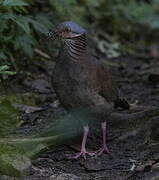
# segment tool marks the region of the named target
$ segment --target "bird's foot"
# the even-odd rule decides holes
[[[66,155],[68,159],[78,159],[80,157],[84,157],[82,158],[86,159],[86,155],[93,156],[97,153],[95,152],[88,152],[85,150],[81,150],[81,151],[75,154],[76,155],[69,156],[71,155]]]
[[[97,152],[98,155],[102,155],[100,154],[105,153],[109,154],[110,152],[107,146],[108,145],[103,145]]]
[[[102,122],[104,123],[101,123],[102,132],[103,138],[103,144],[101,148],[97,151],[95,152],[99,155],[101,155],[103,153],[108,153],[109,154],[110,153],[108,147],[107,148],[106,137],[106,122]]]
[[[82,156],[85,160],[86,159],[86,155],[88,155],[92,156],[96,154],[96,151],[95,153],[93,152],[88,152],[86,151],[86,147],[85,147],[88,134],[89,130],[89,127],[88,126],[84,126],[84,133],[81,147],[80,152],[79,152],[72,156],[68,155],[66,155],[68,159],[77,159]]]

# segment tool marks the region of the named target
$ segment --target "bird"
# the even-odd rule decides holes
[[[106,136],[107,132],[107,124],[104,116],[108,116],[112,109],[119,106],[125,109],[129,109],[129,104],[125,99],[120,97],[120,92],[113,80],[112,75],[106,66],[101,63],[98,59],[91,55],[88,47],[87,38],[87,31],[77,23],[70,21],[66,21],[57,25],[53,30],[49,32],[49,37],[53,37],[53,39],[60,39],[63,43],[62,47],[57,58],[56,63],[52,75],[52,84],[56,94],[60,102],[67,111],[77,108],[89,108],[94,111],[98,112],[99,116],[103,118],[101,124],[103,140],[103,144],[101,148],[94,152],[88,152],[86,149],[86,143],[88,135],[90,129],[89,124],[83,125],[83,138],[80,152],[76,153],[76,154],[69,157],[71,159],[76,159],[82,156],[82,157],[86,158],[86,154],[92,156],[96,154],[109,153]],[[98,111],[101,106],[105,115],[101,116],[101,111]]]

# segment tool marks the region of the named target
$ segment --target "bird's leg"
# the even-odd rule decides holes
[[[84,131],[82,143],[81,147],[81,151],[72,156],[68,156],[69,159],[76,159],[80,157],[81,156],[85,157],[83,158],[86,159],[86,154],[90,155],[91,156],[95,155],[95,153],[91,152],[87,152],[86,149],[86,143],[89,131],[89,127],[88,126],[84,126]]]
[[[106,133],[107,135],[106,128],[106,122],[102,122],[104,123],[101,123],[102,133],[102,139],[103,137],[102,141],[103,139],[103,144],[101,148],[97,151],[98,153],[98,155],[100,155],[105,152],[105,153],[109,153],[109,150],[106,143]]]

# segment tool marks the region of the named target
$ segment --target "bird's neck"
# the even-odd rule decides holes
[[[85,35],[82,35],[73,39],[69,39],[65,40],[64,45],[64,49],[70,58],[70,59],[74,61],[78,61],[82,60],[87,51],[86,40],[86,39]]]

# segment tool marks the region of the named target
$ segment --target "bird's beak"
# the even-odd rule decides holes
[[[59,36],[57,31],[51,31],[47,33],[48,40],[50,38],[51,38],[55,39]]]

